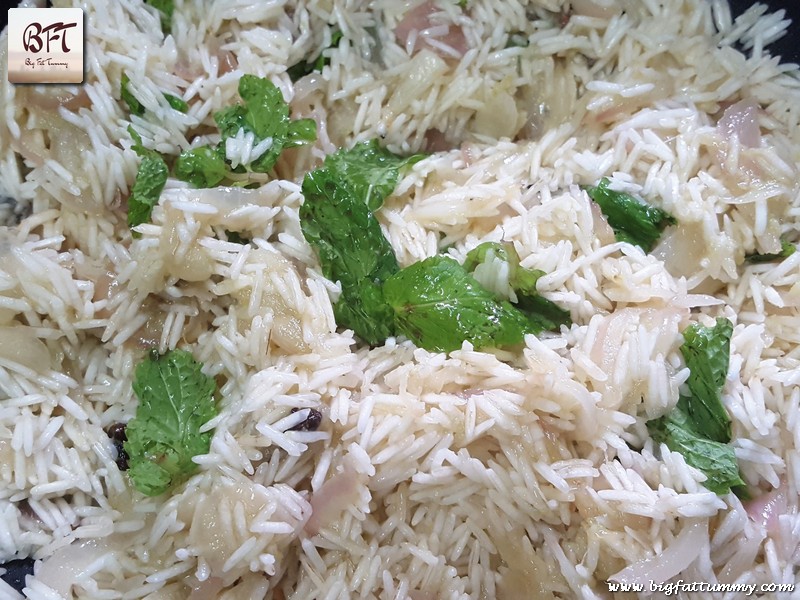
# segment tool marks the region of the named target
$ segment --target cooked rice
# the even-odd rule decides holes
[[[171,36],[162,38],[157,11],[141,2],[86,1],[86,83],[64,89],[79,98],[77,107],[46,108],[45,87],[9,85],[1,72],[0,191],[0,219],[0,326],[0,561],[29,556],[38,560],[24,592],[31,599],[370,598],[390,599],[611,598],[605,581],[620,572],[645,581],[652,556],[670,581],[752,584],[797,583],[800,560],[800,252],[779,263],[743,265],[744,253],[778,251],[780,235],[796,241],[800,227],[800,81],[797,68],[769,55],[768,45],[784,33],[789,22],[758,4],[734,21],[726,0],[577,0],[567,22],[565,2],[500,0],[438,1],[429,28],[398,41],[395,30],[414,5],[389,1],[177,0]],[[325,278],[298,225],[302,177],[332,151],[377,136],[395,153],[437,149],[405,175],[377,216],[403,267],[444,250],[459,260],[481,241],[512,241],[525,267],[542,269],[539,291],[571,311],[573,326],[527,339],[523,351],[476,351],[467,343],[449,355],[426,352],[400,337],[370,350],[336,325],[332,309],[341,289]],[[283,153],[275,178],[253,173],[261,188],[195,190],[172,178],[138,240],[126,228],[125,201],[139,165],[126,130],[131,121],[147,146],[169,155],[220,138],[205,133],[215,111],[237,101],[237,82],[246,73],[270,77],[290,100],[294,116],[317,119],[319,139],[313,147]],[[132,488],[103,429],[133,417],[137,403],[131,388],[133,368],[148,346],[189,349],[222,384],[223,399],[209,453],[195,458],[200,472],[171,493],[148,499]],[[673,407],[689,374],[678,350],[689,322],[710,323],[721,315],[735,323],[724,402],[731,415],[737,459],[754,495],[781,489],[788,504],[770,525],[734,497],[712,494],[680,454],[655,446],[644,424]],[[651,255],[615,240],[581,188],[603,178],[670,211],[679,221]],[[744,98],[757,102],[762,143],[754,149],[721,134],[717,121],[725,108]],[[292,84],[285,69],[326,49],[336,28],[345,36],[322,71]],[[243,164],[269,148],[244,135],[227,141],[227,158]],[[118,91],[123,71],[147,113],[130,117]],[[325,415],[319,432],[292,431],[310,407]],[[507,273],[487,271],[485,284],[510,297]],[[164,90],[190,102],[185,116],[167,106]],[[252,235],[252,246],[224,242],[225,229]],[[2,597],[22,597],[1,581]],[[507,45],[511,32],[529,46]]]

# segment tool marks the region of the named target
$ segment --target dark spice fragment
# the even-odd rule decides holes
[[[107,435],[112,441],[117,453],[116,463],[120,471],[126,471],[128,468],[128,455],[123,446],[124,442],[127,441],[126,426],[124,423],[117,423],[110,426],[106,431]]]
[[[311,408],[306,420],[290,428],[289,431],[316,431],[321,423],[322,417],[321,412],[313,408]],[[292,408],[290,413],[294,413],[302,409]]]

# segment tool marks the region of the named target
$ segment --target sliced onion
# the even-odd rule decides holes
[[[462,29],[458,26],[453,24],[446,24],[446,33],[441,33],[438,28],[439,23],[435,23],[431,17],[440,11],[432,0],[429,0],[409,11],[399,23],[395,29],[395,35],[399,44],[405,47],[412,35],[416,34],[418,43],[414,45],[417,52],[423,44],[441,55],[446,57],[451,55],[440,48],[435,44],[428,43],[429,40],[435,40],[452,48],[458,56],[463,56],[469,48]]]
[[[629,584],[647,585],[651,581],[662,583],[668,581],[682,572],[697,559],[703,548],[708,542],[708,521],[703,519],[684,527],[672,543],[660,554],[634,563],[609,577],[609,580]]]
[[[512,534],[497,533],[491,537],[498,551],[500,558],[507,568],[503,573],[497,587],[498,597],[510,600],[527,600],[534,598],[541,600],[550,600],[555,598],[550,590],[557,589],[560,583],[554,573],[530,545],[526,545],[518,538]]]
[[[474,118],[473,129],[476,133],[495,138],[507,137],[512,139],[520,128],[516,102],[511,94],[499,88],[496,88],[487,92],[484,105],[476,111]]]
[[[226,43],[222,36],[213,36],[207,43],[208,49],[210,54],[218,59],[218,73],[220,76],[235,70],[238,66],[238,61],[235,55],[229,51],[221,48]],[[188,81],[194,78],[187,78]]]
[[[173,73],[177,76],[186,81],[192,81],[200,75],[200,71],[196,66],[187,59],[182,57],[175,64],[173,68]]]
[[[596,202],[590,201],[591,210],[593,221],[593,229],[595,236],[604,246],[615,242],[616,238],[612,228],[609,224],[607,219]]]
[[[780,516],[787,513],[788,508],[787,491],[785,481],[781,486],[768,493],[761,495],[745,504],[745,509],[749,517],[755,522],[765,528],[770,535],[774,536],[780,531],[779,520]]]
[[[526,109],[527,119],[519,135],[524,139],[537,140],[546,132],[555,128],[564,123],[574,119],[583,109],[578,106],[577,101],[578,93],[576,80],[574,74],[563,60],[557,59],[553,62],[552,77],[539,76],[529,87],[524,102]]]
[[[335,521],[348,506],[356,502],[358,498],[358,478],[355,472],[349,468],[336,474],[327,481],[312,495],[310,502],[312,509],[312,514],[304,528],[305,532],[312,536],[317,534],[320,529]]]
[[[192,585],[192,591],[187,600],[213,600],[218,597],[219,593],[224,587],[222,579],[218,577],[210,577],[204,581],[196,583]]]
[[[314,92],[322,90],[324,86],[324,81],[319,73],[311,73],[297,80],[294,86],[294,95],[292,99],[292,109],[299,109],[299,104]]]
[[[610,315],[594,317],[601,320],[590,354],[591,360],[603,369],[605,373],[610,373],[612,364],[615,360],[625,335],[632,325],[637,324],[641,313],[641,309],[629,307],[617,310]]]
[[[471,166],[478,158],[479,151],[473,143],[467,142],[463,142],[461,148],[461,158],[464,162],[467,167]]]
[[[437,129],[430,129],[426,131],[424,138],[425,142],[425,147],[428,152],[434,152],[447,151],[453,147],[448,143],[444,133]]]
[[[36,143],[28,136],[24,136],[18,140],[14,139],[10,140],[10,145],[13,150],[36,167],[40,167],[44,165],[45,158],[47,154],[47,150],[40,144]]]
[[[419,5],[407,13],[401,21],[397,25],[394,32],[399,44],[405,46],[412,33],[424,30],[431,25],[430,18],[431,14],[437,11],[435,4],[430,0]]]
[[[761,134],[758,122],[758,113],[759,107],[754,99],[750,98],[740,101],[727,108],[717,125],[719,132],[727,139],[737,136],[741,144],[746,147],[753,148],[760,146],[761,142]]]
[[[72,598],[71,589],[90,564],[112,551],[109,547],[108,540],[102,539],[93,539],[81,542],[74,542],[58,550],[51,556],[43,560],[40,566],[35,572],[35,578],[66,598]]]
[[[687,222],[671,228],[665,234],[651,253],[656,258],[664,262],[667,269],[673,277],[683,277],[690,278],[700,269],[698,257],[704,257],[708,252],[704,231],[701,223]]]
[[[61,107],[74,111],[80,108],[89,108],[92,102],[83,86],[74,94],[63,90],[62,88],[54,87],[43,92],[32,88],[29,91],[26,102],[31,106],[45,110],[54,111]]]
[[[748,535],[745,529],[745,535],[735,540],[736,551],[733,555],[718,572],[718,581],[721,583],[733,583],[740,579],[741,576],[751,570],[761,549],[765,534],[763,530],[755,531]]]
[[[422,97],[428,88],[441,78],[448,68],[444,60],[434,53],[428,50],[422,50],[408,64],[407,70],[388,101],[387,108],[396,115],[402,112],[416,100]]]
[[[51,365],[51,358],[48,348],[35,334],[31,327],[19,325],[21,326],[6,326],[0,327],[0,358],[13,361],[35,371],[40,371],[49,369]]]
[[[235,71],[238,67],[238,61],[236,57],[232,52],[225,50],[218,52],[217,56],[219,63],[219,76]]]

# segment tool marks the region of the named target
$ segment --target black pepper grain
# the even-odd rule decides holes
[[[306,419],[293,427],[289,428],[289,431],[316,431],[321,423],[322,419],[322,413],[314,408],[311,408]],[[294,413],[302,409],[292,408],[290,413]]]
[[[126,430],[126,425],[123,423],[116,423],[116,424],[109,426],[106,433],[111,440],[117,453],[116,463],[120,471],[126,471],[128,468],[128,460],[129,458],[124,448],[124,442],[127,441]]]

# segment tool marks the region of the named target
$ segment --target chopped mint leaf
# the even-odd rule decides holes
[[[640,247],[647,252],[652,250],[664,229],[669,225],[678,223],[674,217],[662,209],[648,205],[631,195],[623,192],[614,191],[609,189],[609,178],[603,178],[596,187],[586,187],[587,194],[597,203],[615,234],[618,241],[627,242]]]
[[[308,61],[303,60],[288,68],[287,73],[293,83],[312,72],[321,72],[324,66],[330,64],[330,59],[325,54],[324,49],[314,60]],[[328,48],[332,48],[337,47],[343,36],[341,32],[337,30],[332,33],[331,42]]]
[[[249,244],[252,238],[242,235],[241,232],[225,230],[225,234],[228,242],[235,243],[243,245]]]
[[[753,264],[766,262],[779,261],[789,257],[795,253],[797,249],[795,245],[783,239],[781,241],[781,251],[777,253],[757,254],[759,253],[748,254],[744,257],[746,261]]]
[[[484,242],[469,251],[465,258],[464,267],[469,272],[474,272],[477,267],[495,258],[507,263],[509,268],[509,284],[515,292],[519,291],[531,295],[537,294],[536,285],[539,278],[544,275],[544,271],[533,269],[525,269],[520,266],[520,259],[512,243]]]
[[[517,296],[516,307],[525,312],[530,319],[537,323],[541,330],[557,330],[560,325],[571,325],[570,312],[543,297],[537,292],[536,285],[539,278],[546,273],[537,269],[527,269],[520,266],[520,259],[513,245],[509,243],[485,242],[472,249],[466,256],[464,267],[469,272],[480,282],[485,284],[480,272],[476,273],[476,269],[482,264],[490,265],[495,258],[508,263],[509,270],[508,283]]]
[[[316,139],[316,126],[312,119],[300,120],[301,125],[294,125],[290,131],[289,106],[285,101],[281,92],[269,79],[244,74],[239,81],[239,93],[245,104],[226,108],[215,113],[214,118],[220,130],[223,144],[227,138],[236,137],[240,129],[253,133],[256,139],[256,144],[267,139],[271,139],[271,145],[267,151],[250,163],[249,168],[257,172],[267,172],[273,168],[284,147],[307,143]],[[311,131],[313,125],[313,138]]]
[[[287,132],[287,139],[284,148],[289,148],[312,143],[316,140],[316,123],[313,119],[307,118],[290,121]]]
[[[205,145],[193,149],[184,151],[179,155],[175,165],[175,176],[179,179],[190,183],[196,187],[201,188],[215,187],[228,175],[229,170],[225,160],[224,149],[220,146],[213,147],[209,145]]]
[[[143,157],[150,153],[155,151],[150,150],[143,146],[142,139],[138,132],[134,129],[132,125],[128,125],[127,129],[133,141],[132,149],[136,152],[138,156]]]
[[[561,325],[571,326],[572,322],[570,312],[538,294],[531,295],[523,293],[518,293],[518,300],[516,307],[525,313],[531,321],[535,323],[540,330],[558,331]]]
[[[681,396],[676,407],[666,416],[646,422],[649,431],[656,443],[664,443],[672,450],[682,454],[687,463],[705,473],[709,479],[704,484],[710,490],[722,495],[732,490],[742,498],[749,496],[746,484],[741,478],[733,448],[728,443],[731,438],[731,420],[721,400],[721,394],[729,367],[730,341],[733,329],[732,323],[724,318],[718,318],[714,327],[705,327],[696,323],[683,332],[684,342],[680,349],[691,372],[687,383],[692,396]]]
[[[129,457],[129,474],[135,488],[147,496],[158,496],[173,486],[186,480],[198,468],[191,458],[209,452],[212,431],[200,433],[200,428],[217,414],[214,396],[216,384],[213,378],[203,373],[200,365],[188,351],[172,350],[160,357],[156,351],[136,366],[133,389],[139,401],[135,417],[127,424],[124,448]]]
[[[130,80],[127,74],[123,73],[121,78],[120,89],[120,95],[122,99],[127,105],[131,114],[141,116],[144,114],[145,110],[144,106],[137,100],[129,88]]]
[[[131,114],[139,116],[143,116],[146,111],[144,106],[135,97],[130,89],[130,80],[127,74],[123,73],[120,86],[120,95],[122,99],[126,104]],[[163,95],[169,105],[174,109],[184,113],[188,111],[189,106],[185,101],[178,97],[164,92]]]
[[[384,281],[399,269],[393,250],[373,213],[394,190],[400,177],[400,169],[419,160],[419,156],[399,157],[382,148],[374,141],[358,143],[350,150],[341,150],[327,157],[322,167],[306,175],[302,188],[306,200],[300,210],[301,227],[307,241],[317,251],[324,275],[330,280],[341,282],[342,294],[333,309],[339,326],[352,328],[356,334],[370,344],[377,344],[394,334],[393,313],[384,301],[382,287]]]
[[[399,269],[392,247],[384,236],[378,222],[363,197],[359,197],[347,175],[326,160],[325,166],[306,175],[302,187],[305,200],[300,210],[301,228],[306,239],[318,253],[323,273],[329,280],[341,282],[342,294],[333,309],[339,326],[352,328],[356,334],[370,344],[378,344],[393,334],[392,313],[383,300],[381,283]]]
[[[721,394],[729,367],[730,342],[733,330],[732,322],[724,318],[718,318],[714,327],[705,327],[699,324],[692,325],[683,332],[684,342],[680,348],[690,373],[687,384],[691,393],[691,398],[682,397],[678,405],[691,419],[697,432],[712,440],[725,443],[731,440],[731,420],[721,400]]]
[[[182,99],[178,97],[167,93],[162,94],[172,108],[180,112],[185,113],[189,110],[189,105]]]
[[[507,301],[498,301],[493,294],[470,276],[461,264],[449,257],[434,256],[405,268],[386,280],[383,290],[385,299],[395,312],[395,321],[398,332],[405,335],[420,347],[433,351],[452,351],[460,348],[464,340],[469,341],[477,349],[488,347],[502,347],[520,343],[526,333],[540,333],[541,327]]]
[[[345,180],[354,193],[365,202],[370,211],[376,211],[383,203],[384,199],[393,192],[399,180],[400,170],[422,160],[426,155],[418,154],[407,157],[398,156],[383,148],[374,139],[367,142],[360,142],[348,151],[339,151],[327,157],[324,166],[331,171],[335,171],[340,179]]]
[[[158,202],[160,195],[164,188],[168,177],[168,167],[163,158],[155,151],[147,150],[139,166],[135,180],[128,201],[128,215],[127,220],[128,226],[132,228],[138,225],[149,221],[153,208]],[[138,237],[139,233],[133,232],[133,237]]]
[[[721,495],[726,494],[734,487],[739,494],[747,487],[740,475],[733,447],[728,444],[707,439],[694,429],[690,416],[678,407],[666,416],[647,422],[648,430],[656,443],[665,443],[670,450],[680,453],[688,464],[703,472],[709,478],[703,483],[709,490]]]
[[[171,30],[172,19],[174,11],[174,0],[145,0],[146,4],[155,7],[160,13],[162,30],[165,34],[169,34]]]

